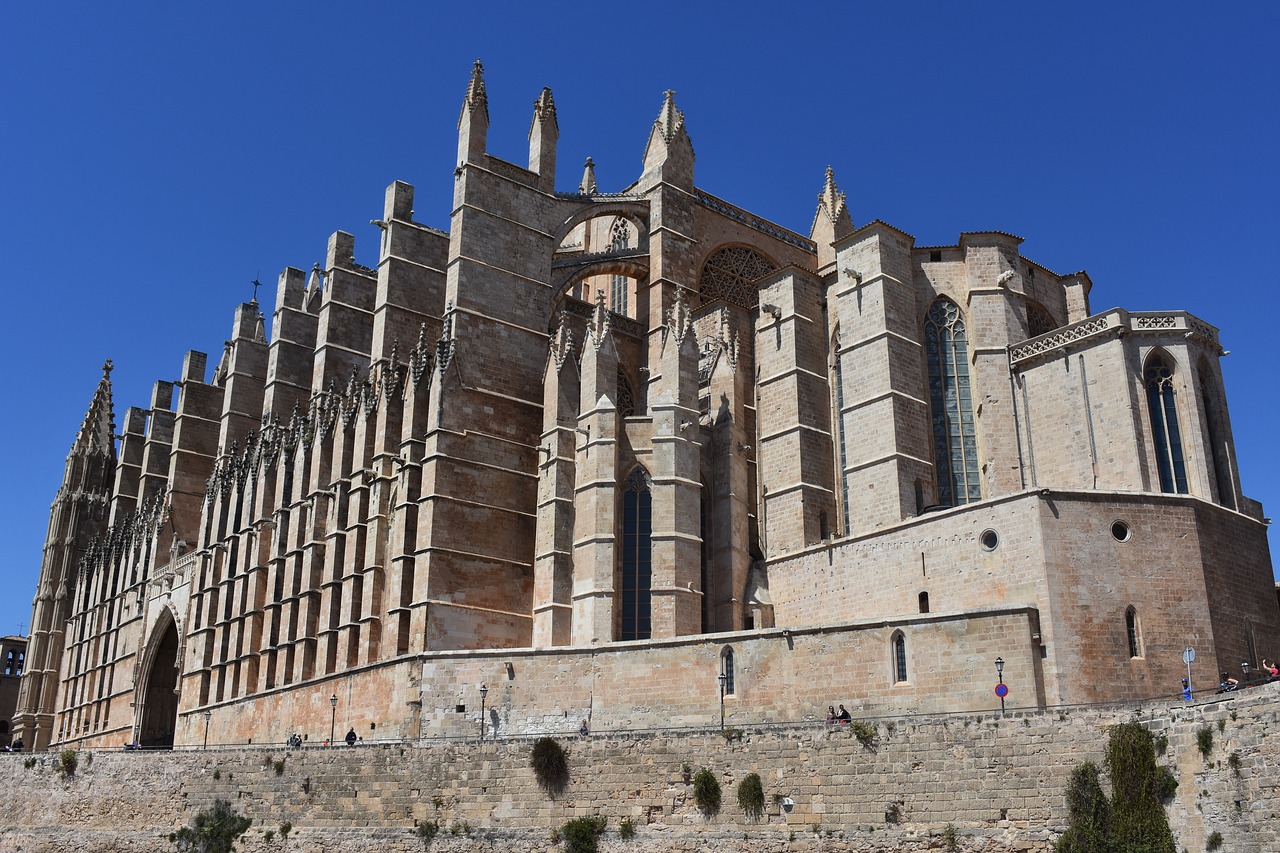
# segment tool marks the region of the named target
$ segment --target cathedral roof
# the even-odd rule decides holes
[[[72,448],[72,453],[99,453],[114,455],[114,418],[110,375],[113,365],[109,358],[103,365],[103,373],[81,427]]]

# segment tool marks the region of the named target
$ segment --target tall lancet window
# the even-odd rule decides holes
[[[613,274],[611,279],[610,310],[616,313],[629,316],[628,296],[629,280],[625,275]],[[620,251],[629,247],[631,237],[629,225],[624,218],[619,217],[614,222],[611,228],[610,239],[610,251]]]
[[[621,584],[620,593],[619,640],[649,639],[651,635],[651,620],[650,597],[652,573],[651,566],[651,517],[652,505],[650,476],[643,468],[637,467],[628,478],[623,488]]]
[[[928,312],[925,325],[925,340],[928,365],[938,500],[941,505],[961,505],[981,499],[981,495],[965,322],[958,305],[943,297],[934,302]]]
[[[1148,360],[1144,376],[1147,391],[1151,424],[1161,491],[1168,493],[1188,493],[1188,486],[1176,408],[1172,365],[1163,353],[1155,352]]]

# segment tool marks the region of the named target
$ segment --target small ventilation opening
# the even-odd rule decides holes
[[[942,262],[942,251],[930,251],[930,262]]]

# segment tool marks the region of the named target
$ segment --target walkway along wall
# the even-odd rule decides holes
[[[168,835],[217,798],[225,798],[255,822],[238,849],[250,852],[287,850],[386,853],[424,849],[411,830],[417,822],[437,820],[443,828],[432,851],[546,851],[564,849],[552,841],[552,831],[570,818],[598,813],[608,818],[605,851],[912,851],[941,848],[940,835],[948,823],[956,826],[962,851],[1047,851],[1066,821],[1065,788],[1072,767],[1085,759],[1102,763],[1108,725],[1138,719],[1169,742],[1159,761],[1173,768],[1180,785],[1167,810],[1179,849],[1203,850],[1209,833],[1221,831],[1228,851],[1275,851],[1280,840],[1280,800],[1275,796],[1280,750],[1276,704],[1280,683],[1224,697],[1210,697],[1192,704],[985,716],[877,720],[874,746],[861,744],[850,727],[750,732],[729,743],[717,732],[565,739],[572,780],[554,799],[538,788],[528,765],[530,741],[522,739],[287,750],[282,747],[162,753],[82,752],[75,776],[65,778],[54,769],[54,755],[0,755],[0,783],[7,793],[0,851],[158,851],[172,849]],[[682,765],[712,768],[724,789],[724,806],[716,816],[703,816],[693,801]],[[762,775],[767,813],[757,821],[744,816],[736,801],[736,785],[750,771]],[[1215,743],[1206,758],[1197,747],[1197,730],[1209,728]],[[621,841],[616,829],[625,817],[638,827],[634,840]],[[789,797],[795,804],[786,810],[774,797]],[[284,823],[292,825],[287,841],[280,837]]]

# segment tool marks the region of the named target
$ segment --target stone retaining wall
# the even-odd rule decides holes
[[[238,847],[250,853],[292,850],[383,853],[424,849],[411,830],[417,822],[436,820],[443,827],[431,851],[551,851],[553,831],[573,816],[606,815],[605,851],[918,851],[942,849],[941,834],[948,823],[957,828],[961,851],[1048,851],[1066,819],[1064,788],[1072,766],[1087,759],[1102,763],[1108,725],[1138,719],[1169,740],[1160,761],[1171,766],[1181,784],[1167,811],[1180,849],[1203,850],[1209,832],[1221,832],[1230,851],[1274,851],[1278,844],[1280,740],[1275,734],[1280,685],[1268,685],[1222,700],[1217,696],[1188,705],[995,715],[874,720],[876,740],[864,745],[851,727],[746,732],[729,743],[717,732],[564,739],[572,779],[555,798],[540,790],[528,766],[531,741],[519,739],[464,743],[429,742],[302,750],[259,748],[165,753],[81,752],[74,777],[55,771],[55,755],[0,756],[0,782],[6,793],[0,851],[160,851],[173,849],[168,835],[217,798],[226,798],[255,822]],[[698,811],[683,770],[705,767],[714,770],[724,790],[724,807],[710,818]],[[766,815],[753,821],[737,805],[736,786],[751,771],[761,774],[766,794]],[[1207,760],[1198,750],[1196,732],[1208,726],[1215,742]],[[628,817],[638,829],[633,840],[622,841],[616,829]],[[789,810],[774,801],[783,796],[795,802]],[[280,834],[285,822],[293,826],[286,840]]]

